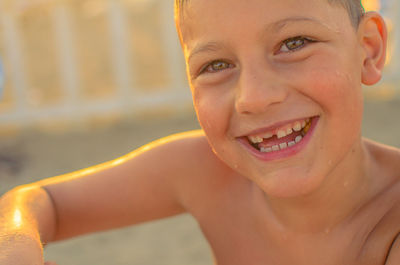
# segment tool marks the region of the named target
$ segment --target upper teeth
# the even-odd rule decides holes
[[[263,142],[263,137],[255,136],[249,136],[250,141],[253,143],[259,143]]]
[[[299,132],[302,128],[302,126],[300,122],[295,122],[294,127],[293,125],[293,130],[297,132]]]
[[[287,125],[275,131],[268,132],[263,134],[250,136],[248,137],[251,142],[255,144],[262,143],[264,139],[268,139],[272,137],[276,134],[277,138],[279,139],[287,136],[293,133],[294,132],[298,132],[305,128],[307,123],[309,123],[310,119],[308,119],[301,121],[297,121],[290,125]]]

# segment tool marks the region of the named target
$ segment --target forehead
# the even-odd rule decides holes
[[[264,28],[273,30],[290,23],[291,18],[304,18],[304,20],[316,21],[327,26],[334,31],[339,31],[350,27],[351,24],[346,11],[343,7],[335,5],[331,5],[325,0],[244,0],[185,0],[177,18],[177,22],[183,43],[187,44],[195,38],[204,37],[212,38],[215,33],[215,37],[231,34],[240,34],[257,25],[265,25]],[[266,26],[283,20],[283,23],[278,23],[276,27],[270,27]],[[235,24],[234,31],[229,31],[226,29]],[[296,23],[300,26],[302,23]]]
[[[345,6],[344,1],[350,1],[348,0],[301,0],[301,2],[297,1],[283,0],[282,1],[276,0],[247,0],[243,1],[244,0],[237,2],[246,6],[258,4],[273,5],[277,3],[281,3],[288,8],[300,7],[303,3],[308,4],[310,3],[317,4],[327,7],[332,6],[339,3],[343,7]],[[175,5],[179,11],[184,13],[194,8],[196,10],[201,6],[211,6],[214,4],[218,5],[224,3],[231,4],[236,0],[230,0],[226,1],[220,0],[175,0]]]

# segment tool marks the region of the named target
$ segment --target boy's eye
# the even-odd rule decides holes
[[[205,73],[213,73],[221,71],[232,67],[232,64],[222,61],[213,61],[205,66],[201,69],[200,74]]]
[[[289,52],[294,51],[303,47],[309,43],[314,41],[310,39],[301,36],[297,36],[297,37],[286,39],[288,40],[283,41],[283,43],[279,51],[282,52]]]

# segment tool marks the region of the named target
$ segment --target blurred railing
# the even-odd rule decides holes
[[[385,78],[390,81],[398,83],[400,80],[400,2],[397,0],[383,0],[380,7],[380,12],[384,15],[388,28],[389,33],[388,48],[387,63],[385,73]]]
[[[0,100],[0,127],[9,125],[24,126],[31,125],[41,121],[80,120],[103,115],[121,115],[144,112],[152,112],[156,109],[178,111],[188,105],[191,97],[185,77],[184,64],[174,26],[172,1],[146,0],[10,0],[1,2],[0,17],[0,50],[4,65],[6,80],[3,96]]]
[[[5,79],[4,93],[0,101],[0,127],[12,125],[17,127],[33,125],[43,121],[84,121],[89,118],[116,115],[161,111],[175,111],[187,110],[190,103],[190,94],[185,77],[184,64],[174,26],[172,0],[2,0],[0,4],[0,55],[4,63]],[[390,34],[389,42],[388,63],[379,89],[374,88],[367,91],[371,97],[390,97],[399,91],[400,77],[400,26],[394,26],[400,19],[400,2],[396,0],[382,0],[381,10],[387,20]]]

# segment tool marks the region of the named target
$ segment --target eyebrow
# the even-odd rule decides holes
[[[298,16],[300,17],[291,17],[282,19],[275,22],[273,22],[265,26],[264,30],[262,31],[262,35],[263,35],[267,32],[271,31],[274,32],[278,32],[280,31],[286,26],[290,23],[303,22],[309,22],[317,24],[326,28],[330,30],[332,30],[330,27],[325,24],[314,18],[308,17],[304,17]],[[211,41],[204,44],[200,44],[195,46],[192,51],[188,57],[188,62],[190,62],[191,58],[201,53],[208,52],[215,52],[222,49],[223,45],[220,43],[213,41]]]
[[[309,22],[318,24],[327,28],[329,29],[331,28],[317,19],[310,17],[305,17],[299,16],[297,17],[291,17],[279,20],[270,24],[269,24],[265,27],[265,31],[272,31],[277,32],[283,29],[286,25],[290,23],[303,22]]]
[[[223,45],[217,42],[211,41],[212,42],[208,42],[203,45],[202,44],[195,46],[195,47],[192,51],[188,57],[188,62],[190,62],[191,58],[198,54],[206,52],[215,52],[222,49]]]

